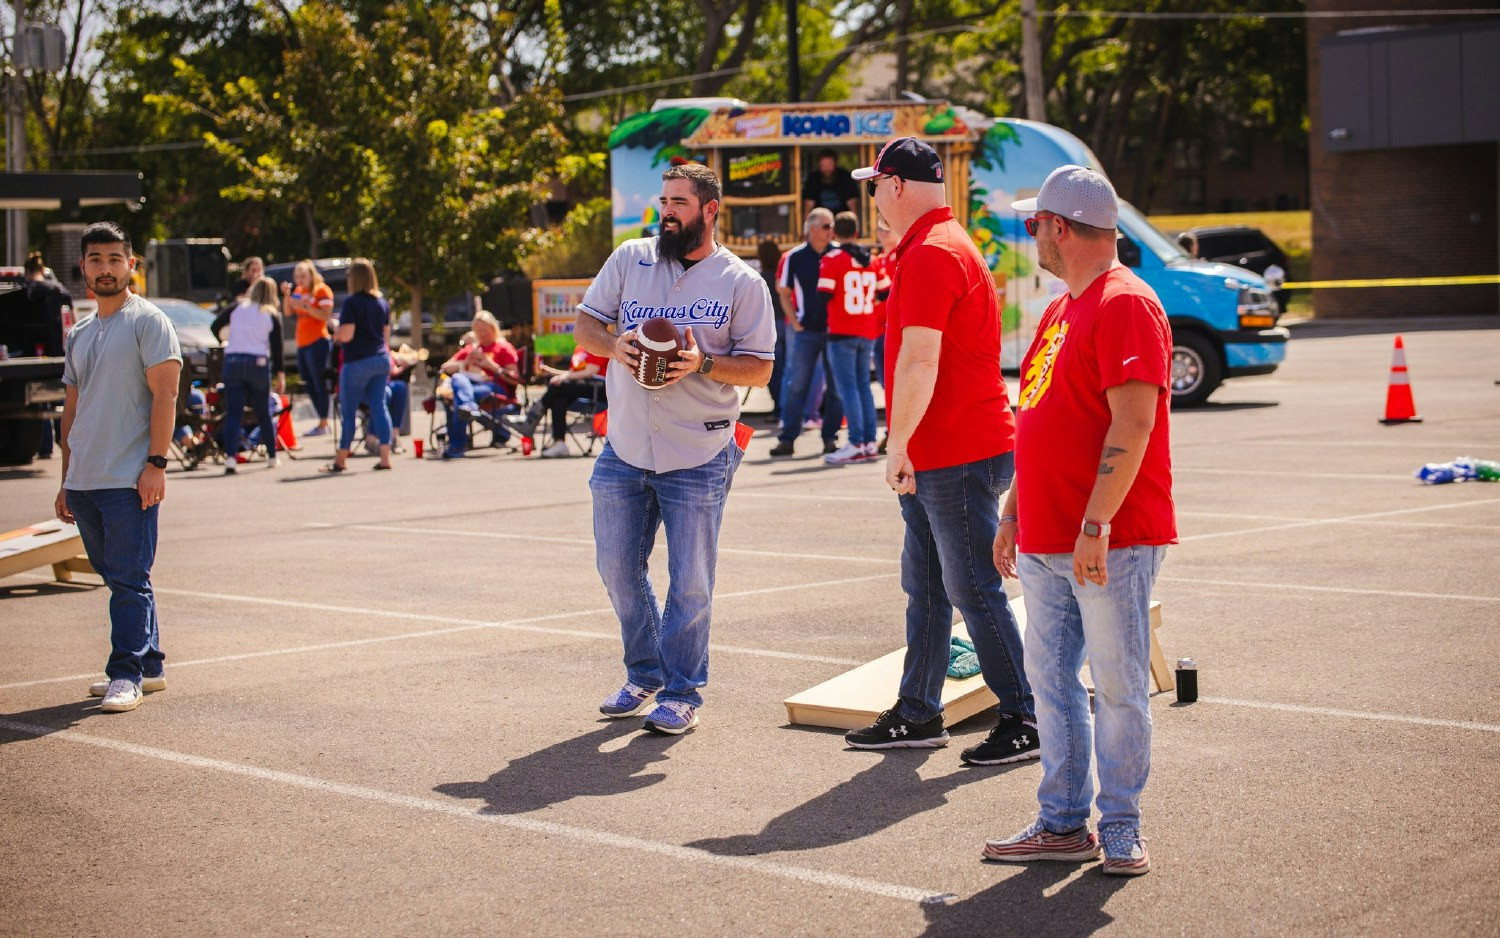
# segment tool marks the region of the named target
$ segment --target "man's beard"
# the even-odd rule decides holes
[[[91,281],[86,281],[86,286],[94,293],[96,297],[110,297],[118,295],[126,291],[129,287],[129,283],[128,279],[121,280],[119,279],[114,280],[112,287],[101,289],[98,284],[98,279]]]
[[[702,246],[706,233],[706,226],[701,217],[686,221],[679,220],[679,228],[675,231],[669,231],[664,221],[659,231],[659,255],[682,260]]]

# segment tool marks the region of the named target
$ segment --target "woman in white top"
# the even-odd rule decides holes
[[[226,457],[225,474],[235,474],[236,456],[240,448],[242,415],[247,402],[253,409],[260,427],[260,436],[267,448],[271,468],[279,464],[276,449],[276,429],[270,411],[271,376],[274,372],[276,392],[283,393],[285,384],[281,317],[278,312],[276,281],[261,276],[251,286],[246,298],[216,318],[212,328],[224,345],[223,386],[226,406],[224,432]],[[227,340],[220,334],[226,323],[228,327]]]

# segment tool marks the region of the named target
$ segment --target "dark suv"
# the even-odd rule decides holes
[[[1288,261],[1284,252],[1258,228],[1246,226],[1211,226],[1188,229],[1177,236],[1178,241],[1185,251],[1194,257],[1241,267],[1264,276],[1268,268],[1275,264],[1281,270],[1280,278],[1269,278],[1277,281],[1270,284],[1282,312],[1286,307],[1286,291],[1279,288],[1286,276]]]

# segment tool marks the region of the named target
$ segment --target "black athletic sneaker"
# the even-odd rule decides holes
[[[867,727],[846,733],[846,743],[851,747],[859,749],[933,748],[945,747],[950,738],[945,728],[941,713],[925,723],[913,723],[900,716],[897,706],[880,713],[875,723]]]
[[[971,765],[997,765],[1031,760],[1040,758],[1039,740],[1036,725],[1023,721],[1018,715],[1000,715],[999,721],[984,742],[961,752],[961,761]]]
[[[790,456],[794,455],[794,446],[793,442],[788,441],[786,442],[779,442],[769,451],[769,455],[773,457]]]

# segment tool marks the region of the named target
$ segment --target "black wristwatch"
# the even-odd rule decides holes
[[[703,359],[698,369],[698,373],[705,375],[710,374],[714,366],[715,361],[712,355],[707,353],[703,353]]]
[[[161,455],[151,455],[147,457],[146,462],[153,467],[164,470],[168,467],[168,461],[166,457]]]

